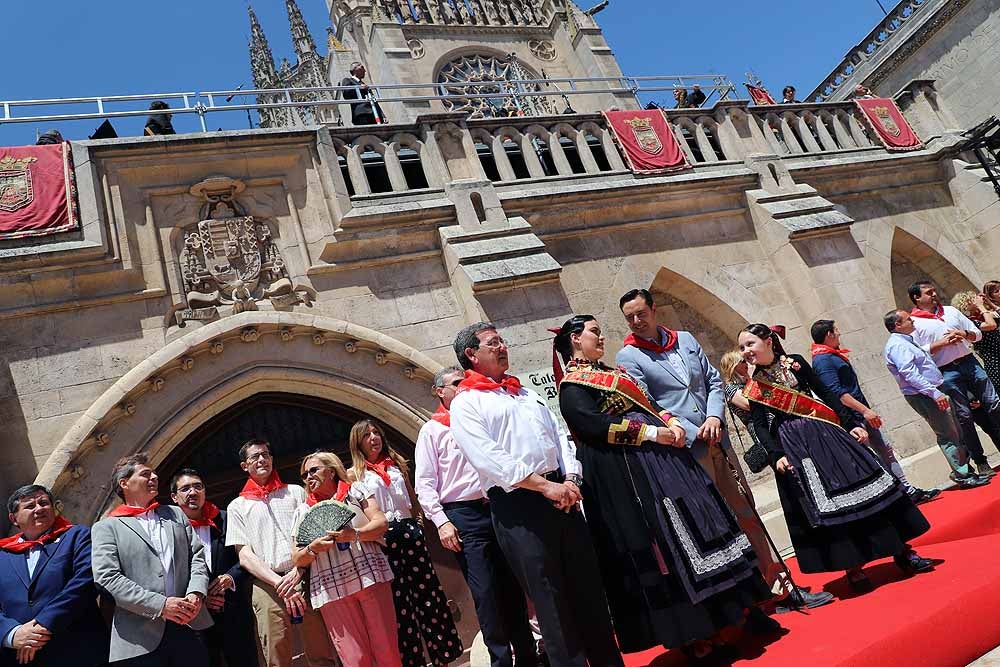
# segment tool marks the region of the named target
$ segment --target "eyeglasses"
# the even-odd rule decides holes
[[[271,452],[263,451],[255,454],[251,454],[247,456],[246,461],[250,462],[255,461],[259,459],[267,460],[272,458]]]
[[[485,342],[481,344],[482,346],[494,349],[498,349],[502,347],[507,347],[507,342],[501,337],[497,337]]]
[[[186,494],[192,491],[205,491],[205,484],[198,482],[200,483],[194,483],[187,485],[178,487],[177,492],[182,494]]]
[[[322,466],[318,465],[307,469],[302,473],[301,479],[305,482],[310,475],[315,476],[319,471],[328,467],[329,466]]]

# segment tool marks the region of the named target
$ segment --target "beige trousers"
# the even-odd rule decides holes
[[[312,667],[340,667],[341,664],[332,646],[321,615],[318,611],[310,609],[303,615],[302,623],[294,627],[283,602],[272,587],[255,580],[252,591],[252,606],[256,621],[257,634],[266,667],[291,667],[293,655],[293,628],[297,627],[299,639],[306,658],[306,664]]]
[[[696,459],[712,480],[735,516],[740,527],[747,536],[758,558],[760,569],[765,580],[776,594],[787,592],[785,574],[765,535],[764,528],[758,519],[751,504],[752,494],[742,468],[734,458],[733,463],[736,474],[727,462],[722,446],[707,446],[700,442],[691,450]],[[741,487],[747,491],[747,497],[741,492]],[[736,457],[730,448],[729,457]]]

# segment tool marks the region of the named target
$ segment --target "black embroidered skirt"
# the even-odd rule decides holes
[[[801,570],[806,573],[846,570],[874,560],[903,553],[906,549],[906,542],[929,530],[929,523],[903,491],[898,481],[880,465],[872,453],[841,428],[813,419],[802,418],[786,421],[778,427],[778,439],[795,472],[776,475],[778,489],[790,535]]]

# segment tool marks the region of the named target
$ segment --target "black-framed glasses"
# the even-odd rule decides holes
[[[200,482],[194,483],[178,487],[177,492],[183,494],[188,493],[192,491],[205,491],[205,485]]]
[[[251,462],[260,459],[265,459],[263,460],[271,459],[272,457],[271,453],[267,451],[262,451],[257,453],[248,455],[245,460]]]

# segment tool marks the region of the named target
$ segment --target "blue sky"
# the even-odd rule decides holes
[[[0,100],[37,99],[231,89],[242,83],[251,86],[247,50],[249,31],[245,0],[171,0],[155,3],[148,0],[101,0],[92,3],[75,0],[5,0],[0,36],[7,58],[0,84]],[[776,97],[785,83],[793,83],[803,95],[810,91],[883,16],[876,0],[841,0],[833,4],[798,0],[723,0],[677,3],[660,0],[615,0],[597,17],[626,75],[720,73],[739,83],[749,68],[758,74]],[[255,0],[254,5],[276,57],[294,59],[283,0]],[[325,0],[298,0],[319,47],[325,51],[325,29],[329,22]],[[40,123],[0,124],[0,145],[33,144],[36,132],[47,128]],[[94,131],[95,121],[58,124],[67,138],[82,139]],[[246,127],[246,117],[234,114],[211,119],[209,129]],[[120,135],[140,134],[143,120],[115,120]],[[173,119],[179,132],[197,128],[194,116]]]

